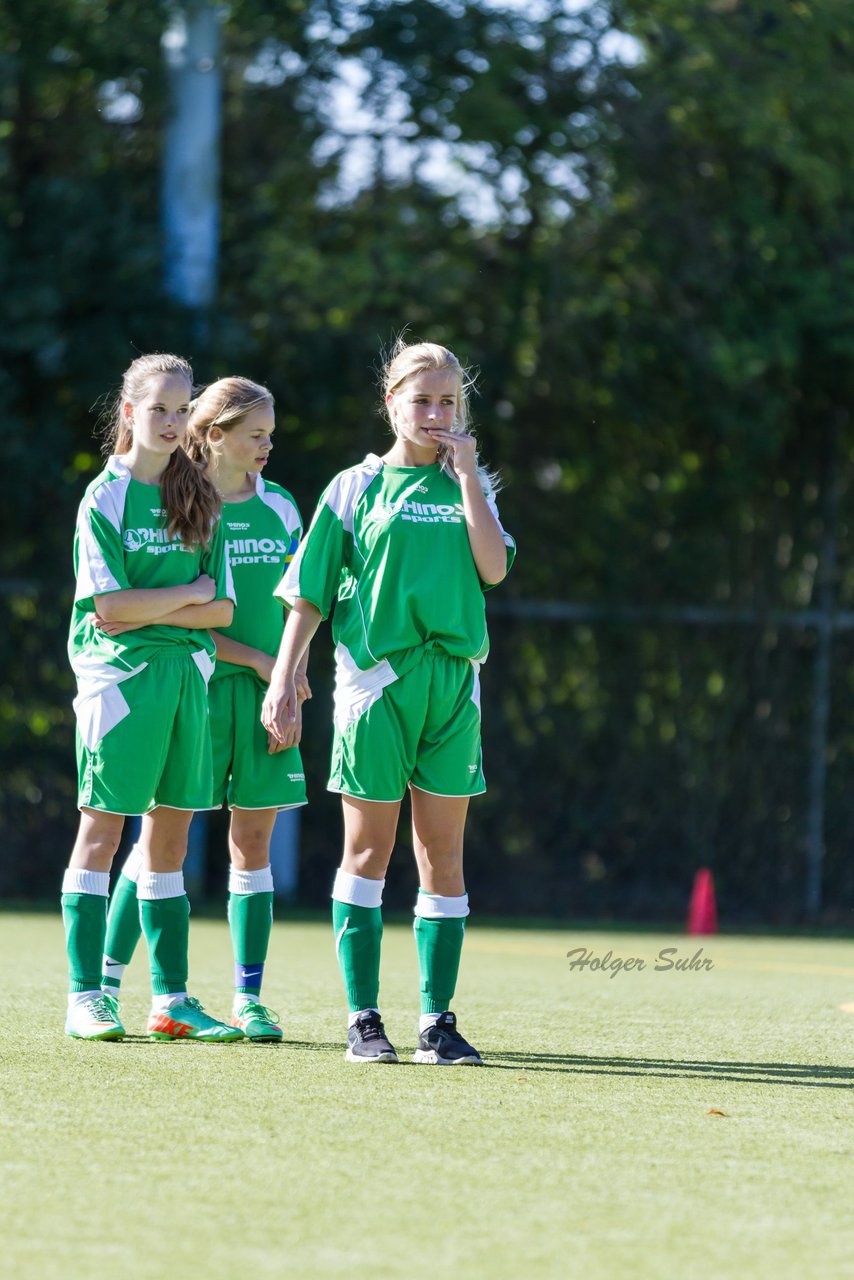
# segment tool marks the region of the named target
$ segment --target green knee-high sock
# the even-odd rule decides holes
[[[186,991],[188,974],[188,945],[190,904],[186,895],[162,899],[139,899],[140,924],[148,947],[151,975],[152,992],[157,995]]]
[[[449,1009],[454,995],[458,974],[464,934],[465,917],[434,919],[415,915],[414,927],[420,974],[421,1014],[441,1013]]]
[[[379,976],[382,930],[382,907],[362,907],[332,899],[332,916],[339,964],[344,981],[350,1012],[378,1006]]]
[[[99,894],[73,892],[62,894],[61,901],[67,948],[70,992],[97,991],[100,986],[100,971],[106,928],[107,898]]]
[[[258,892],[246,894],[229,893],[228,915],[235,962],[235,991],[256,996],[260,995],[264,966],[266,961],[273,917],[273,892]]]
[[[141,924],[136,882],[122,874],[118,878],[111,896],[107,918],[106,940],[104,946],[103,970],[101,984],[104,989],[117,993],[126,967],[132,959],[141,934]]]

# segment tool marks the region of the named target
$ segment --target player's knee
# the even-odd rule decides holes
[[[251,815],[247,815],[234,810],[229,840],[232,864],[236,869],[249,871],[261,869],[270,863],[271,824],[267,817],[253,819]]]
[[[366,877],[372,879],[383,878],[391,856],[391,848],[370,846],[363,848],[346,850],[341,867],[350,874]]]
[[[80,843],[88,865],[96,866],[108,871],[120,844],[122,828],[111,823],[103,823],[93,827],[81,834]]]
[[[238,841],[232,841],[232,862],[237,870],[256,870],[267,866],[270,860],[269,837],[265,832],[257,832],[243,837]]]
[[[415,854],[418,864],[435,870],[448,871],[458,870],[462,865],[462,848],[455,843],[448,844],[442,840],[427,843],[419,842],[415,844]]]

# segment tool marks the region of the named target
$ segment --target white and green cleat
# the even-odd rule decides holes
[[[77,1039],[103,1041],[121,1039],[125,1034],[125,1029],[118,1017],[119,1007],[118,1001],[114,997],[103,995],[94,995],[69,1007],[65,1025],[65,1034]]]
[[[278,1024],[279,1014],[248,996],[240,1005],[236,1006],[231,1020],[233,1026],[239,1028],[250,1041],[257,1043],[267,1043],[280,1042],[283,1037],[282,1027]]]
[[[244,1038],[242,1030],[219,1021],[207,1014],[197,999],[189,997],[165,1011],[152,1011],[145,1030],[151,1039],[169,1041],[184,1039],[192,1039],[204,1042],[221,1043],[233,1042]]]

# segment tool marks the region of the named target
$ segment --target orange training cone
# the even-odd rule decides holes
[[[701,868],[695,875],[686,925],[686,932],[690,935],[707,935],[716,934],[718,930],[717,912],[712,872],[707,868]]]

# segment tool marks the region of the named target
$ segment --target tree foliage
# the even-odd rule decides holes
[[[854,100],[854,39],[843,1],[597,0],[582,8],[548,0],[527,7],[455,0],[233,0],[225,19],[221,291],[205,333],[162,293],[158,198],[162,128],[169,109],[158,47],[173,7],[111,0],[33,0],[25,8],[0,0],[0,237],[4,508],[10,532],[0,548],[7,621],[0,706],[0,742],[8,756],[0,889],[37,891],[55,879],[73,823],[71,685],[62,650],[70,587],[69,536],[80,489],[97,464],[92,408],[138,350],[175,347],[191,356],[202,381],[235,371],[264,380],[276,393],[279,433],[274,471],[309,512],[328,476],[382,441],[375,376],[378,352],[400,330],[447,341],[480,370],[479,426],[486,458],[503,472],[502,516],[520,540],[517,568],[489,605],[495,649],[485,672],[488,797],[473,811],[469,853],[478,900],[492,909],[678,915],[697,865],[713,864],[728,916],[794,918],[802,900],[815,633],[781,626],[772,611],[851,603],[852,342],[854,171],[847,105]],[[850,825],[848,632],[836,637],[827,804],[826,902],[840,918],[854,906],[846,838]],[[338,839],[335,803],[322,796],[329,666],[322,639],[315,645],[318,688],[306,748],[316,799],[304,822],[306,900],[323,895]],[[689,627],[654,613],[687,605],[756,610],[754,622]],[[582,602],[600,611],[583,622],[549,622],[506,610],[531,600]]]

